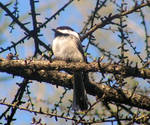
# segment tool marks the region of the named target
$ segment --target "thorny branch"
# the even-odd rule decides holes
[[[83,70],[87,68],[88,69],[87,71],[93,70],[95,67],[95,71],[99,71],[98,64],[96,63],[87,64],[83,63],[76,63],[79,65],[75,65],[75,63],[66,63],[62,61],[54,62],[50,63],[49,61],[32,61],[16,60],[1,60],[0,63],[0,71],[2,72],[6,72],[15,75],[23,77],[27,79],[40,81],[41,82],[47,82],[51,81],[51,84],[58,86],[64,86],[62,87],[72,88],[72,80],[71,82],[72,76],[66,73],[64,73],[56,71],[56,70],[65,69],[71,69],[75,70],[76,69],[80,70],[79,69]],[[94,83],[87,83],[86,85],[88,93],[95,96],[96,95],[101,98],[104,93],[105,93],[105,97],[104,95],[105,100],[113,101],[137,107],[144,109],[150,110],[150,100],[148,97],[137,94],[133,94],[130,92],[126,90],[117,90],[113,88],[109,87],[105,85]],[[114,66],[114,65],[109,64],[109,66],[105,64],[101,64],[101,68],[105,68],[103,70],[107,69],[107,72],[114,72],[114,70],[116,70],[115,72],[120,71],[117,73],[120,73],[122,68],[123,67],[118,65],[118,64]],[[140,68],[139,71],[139,76],[145,75],[145,72],[143,75],[143,70],[142,70],[140,75]],[[129,73],[135,76],[135,75],[137,71],[133,73],[135,74]],[[128,69],[130,69],[134,70],[135,69],[131,67]],[[142,77],[146,78],[145,76]],[[129,97],[133,96],[132,97],[132,98]]]
[[[121,13],[120,13],[113,15],[110,14],[109,16],[103,19],[102,20],[100,23],[94,25],[86,34],[81,37],[81,40],[84,40],[87,36],[91,34],[99,28],[101,28],[107,25],[108,24],[110,24],[108,23],[115,19],[122,17],[120,16],[125,16],[134,12],[137,10],[149,5],[150,5],[150,1],[147,1],[147,2],[140,5],[138,5],[130,9],[131,10],[124,11]]]
[[[103,73],[111,73],[120,74],[125,77],[130,77],[132,76],[141,78],[148,79],[150,78],[150,69],[141,67],[142,68],[134,67],[133,67],[128,64],[124,65],[120,64],[102,63],[100,63],[101,68],[100,66],[99,68],[99,64],[97,62],[93,62],[88,64],[83,62],[77,62],[67,63],[64,61],[55,61],[51,62],[46,60],[13,60],[1,59],[0,62],[0,70],[1,72],[5,72],[10,73],[16,75],[15,72],[11,72],[10,68],[11,69],[13,70],[18,69],[16,70],[29,69],[40,70],[44,69],[45,70],[60,70],[79,71],[94,72],[103,70]],[[16,72],[18,72],[17,70]]]
[[[36,18],[37,14],[35,10],[35,4],[34,0],[30,0],[31,12],[32,19],[33,27],[33,32],[34,30],[33,35],[35,45],[35,49],[34,56],[36,56],[39,51],[39,47],[38,38],[38,33],[39,31],[37,29],[37,25],[38,23]]]
[[[68,2],[55,13],[50,17],[45,19],[47,20],[37,28],[40,29],[47,26],[46,25],[46,24],[53,19],[56,19],[56,16],[60,14],[60,12],[64,11],[65,8],[69,6],[67,5],[70,5],[73,1],[74,0],[69,0]]]
[[[106,119],[105,121],[105,119],[97,120],[87,120],[89,121],[81,120],[79,118],[79,120],[73,117],[68,117],[63,115],[65,114],[62,114],[58,115],[60,114],[51,113],[48,111],[46,112],[41,110],[41,108],[38,110],[32,110],[28,108],[15,105],[7,103],[4,101],[3,103],[3,100],[0,100],[0,104],[6,106],[19,109],[19,110],[26,111],[31,113],[44,115],[51,118],[54,117],[56,119],[61,118],[67,120],[65,121],[69,120],[77,122],[75,123],[90,124],[100,123],[109,122],[113,122],[117,120]],[[135,120],[135,122],[140,123],[144,123],[144,121],[148,120],[150,118],[150,114],[146,115],[141,115],[140,117],[136,117]],[[130,120],[129,121],[133,120],[133,119],[129,117],[127,118],[123,118],[119,120],[122,121],[126,121]]]
[[[46,27],[46,24],[52,20],[52,19],[56,19],[56,15],[57,17],[60,13],[61,12],[69,5],[74,1],[72,0],[71,0],[68,2],[55,13],[49,18],[46,18],[46,21],[38,27],[36,25],[37,21],[36,23],[36,13],[35,15],[32,13],[35,13],[34,8],[35,1],[30,2],[32,3],[31,8],[31,12],[34,22],[33,20],[34,28],[34,29],[30,31],[27,27],[25,27],[26,24],[21,23],[18,18],[16,18],[13,14],[7,7],[9,4],[5,6],[6,5],[3,5],[0,1],[0,6],[7,14],[8,15],[12,18],[13,22],[14,22],[20,26],[22,30],[23,29],[25,32],[25,34],[26,36],[20,40],[16,43],[15,42],[12,46],[5,48],[7,49],[0,48],[1,49],[0,53],[5,52],[3,51],[9,50],[14,47],[21,43],[23,40],[23,43],[26,38],[30,39],[28,38],[33,37],[35,39],[36,36],[35,45],[35,47],[37,47],[34,55],[36,55],[37,51],[39,54],[43,54],[42,53],[39,48],[38,45],[39,44],[45,48],[46,50],[51,51],[51,49],[43,42],[39,39],[37,34],[35,34],[35,32],[39,32],[41,28]]]
[[[28,80],[26,79],[25,78],[21,84],[20,83],[20,88],[18,90],[14,100],[12,103],[12,105],[14,105],[14,107],[11,106],[10,105],[7,111],[9,110],[10,107],[11,109],[11,111],[10,115],[7,115],[7,119],[6,117],[7,121],[7,125],[11,125],[10,124],[13,120],[13,118],[18,108],[16,107],[15,106],[18,106],[22,104],[22,99],[25,91],[26,85],[27,87]],[[6,115],[5,113],[4,115]]]
[[[30,39],[30,37],[34,37],[34,35],[33,35],[35,31],[31,30],[31,31],[22,23],[15,17],[7,7],[8,6],[3,5],[0,1],[0,6],[7,14],[7,16],[8,14],[10,18],[11,17],[15,23],[17,23],[21,28],[22,29],[25,31],[26,37],[27,35]],[[43,42],[38,38],[37,39],[39,44],[41,45],[48,50],[50,50],[50,48]]]

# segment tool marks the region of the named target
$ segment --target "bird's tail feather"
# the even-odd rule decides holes
[[[74,88],[73,95],[73,110],[77,111],[77,110],[81,109],[79,110],[87,110],[88,108],[88,101],[86,92],[84,83],[83,78],[83,73],[81,72],[75,72],[74,75],[74,79],[73,90]]]

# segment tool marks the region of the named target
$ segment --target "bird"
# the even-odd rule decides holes
[[[54,38],[52,42],[52,49],[54,56],[56,60],[63,60],[67,62],[86,62],[86,57],[84,56],[84,52],[81,44],[80,35],[70,27],[68,26],[60,26],[55,29],[52,29],[54,32],[55,33]],[[80,71],[74,71],[73,73],[74,77],[73,90],[73,99],[72,108],[74,111],[78,111],[79,110],[83,111],[88,109],[88,100],[85,87],[85,83],[84,80],[86,75],[84,75],[84,72]]]

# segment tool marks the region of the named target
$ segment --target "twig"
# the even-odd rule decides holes
[[[99,28],[101,28],[105,26],[111,21],[115,19],[122,17],[120,16],[125,16],[134,12],[137,10],[149,5],[150,5],[150,2],[145,2],[147,3],[142,3],[141,5],[137,6],[134,7],[129,10],[125,11],[121,13],[116,14],[112,16],[110,16],[99,23],[93,26],[86,34],[81,37],[82,42],[87,36],[91,34]]]

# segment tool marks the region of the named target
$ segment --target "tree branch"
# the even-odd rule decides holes
[[[20,76],[22,74],[16,74],[17,70],[26,70],[31,69],[35,71],[44,69],[45,70],[53,70],[78,71],[95,72],[109,73],[116,74],[120,74],[124,77],[137,77],[147,79],[145,78],[150,79],[150,69],[146,68],[143,68],[133,67],[127,64],[128,65],[119,64],[103,63],[93,62],[88,64],[83,62],[70,62],[68,63],[64,61],[55,61],[51,62],[46,60],[14,60],[0,59],[0,70],[1,72],[5,72],[10,73],[14,75],[18,75]],[[15,71],[13,72],[11,72],[14,68]],[[12,70],[10,70],[11,68]]]
[[[134,12],[136,12],[136,10],[140,9],[146,6],[149,6],[150,5],[150,1],[148,0],[147,1],[147,2],[140,4],[142,5],[137,5],[131,8],[130,10],[124,11],[121,13],[120,13],[113,15],[108,15],[110,16],[103,18],[105,19],[100,20],[102,21],[100,22],[99,23],[94,25],[88,32],[81,37],[82,42],[87,36],[91,34],[99,28],[101,28],[107,25],[108,24],[110,24],[108,23],[115,19],[119,18],[123,16],[125,16]]]
[[[57,86],[61,86],[66,87],[71,89],[73,88],[72,77],[72,76],[66,73],[62,72],[56,71],[56,69],[60,70],[61,69],[69,69],[78,70],[95,71],[99,71],[98,63],[94,62],[89,64],[81,63],[67,63],[63,61],[55,61],[51,63],[49,61],[45,61],[25,60],[9,60],[1,59],[0,64],[0,71],[2,72],[6,72],[15,75],[23,77],[27,79],[40,81],[41,82],[46,82]],[[86,87],[87,93],[94,96],[98,96],[99,98],[104,97],[102,98],[106,101],[124,104],[131,106],[133,106],[144,109],[149,110],[150,110],[150,99],[149,97],[134,93],[134,94],[131,92],[127,90],[115,89],[105,85],[96,83],[94,82],[89,82],[91,83],[86,83]],[[101,67],[106,66],[108,66],[104,68],[108,69],[105,71],[113,73],[114,71],[119,73],[119,70],[120,72],[122,67],[124,72],[126,68],[124,67],[126,66],[122,66],[113,64],[109,64],[109,66],[104,63]],[[138,74],[139,76],[143,76],[139,68],[138,70]],[[132,70],[136,69],[131,67],[130,68],[132,69],[127,68],[127,69]],[[149,79],[149,75],[145,75],[148,77]],[[132,72],[131,75],[133,75]]]
[[[38,23],[36,17],[38,15],[35,10],[35,1],[34,0],[30,0],[31,12],[33,27],[33,32],[34,30],[33,35],[35,47],[34,57],[38,54],[39,50],[38,36],[38,32],[39,32],[37,29],[37,25]]]
[[[65,119],[66,121],[69,120],[84,124],[92,124],[97,123],[112,122],[117,120],[111,120],[107,119],[109,120],[104,120],[104,119],[93,121],[95,120],[86,120],[88,121],[84,120],[80,120],[76,119],[73,115],[73,117],[65,116],[62,114],[51,113],[48,111],[44,112],[46,111],[42,111],[42,107],[40,110],[33,110],[28,108],[15,105],[4,102],[2,101],[4,100],[0,100],[0,104],[6,106],[16,108],[20,110],[25,111],[36,114],[40,114],[43,115],[51,117],[49,118],[55,117],[55,119],[58,118]],[[137,121],[134,121],[138,123],[138,121],[140,119],[144,119],[144,118],[149,119],[150,115],[149,114],[147,115],[143,115],[146,117],[142,117],[142,118],[141,117],[137,119]],[[128,120],[132,121],[134,119],[130,118],[124,118],[119,120],[124,121],[128,121]]]
[[[34,39],[34,34],[33,36],[34,32],[32,29],[31,31],[24,25],[26,24],[21,23],[13,14],[7,7],[8,6],[3,5],[0,1],[0,8],[1,8],[6,12],[9,17],[11,17],[13,21],[17,24],[18,24],[18,26],[26,32],[26,36],[33,37]],[[37,39],[39,44],[48,50],[51,50],[46,44],[39,39]]]

